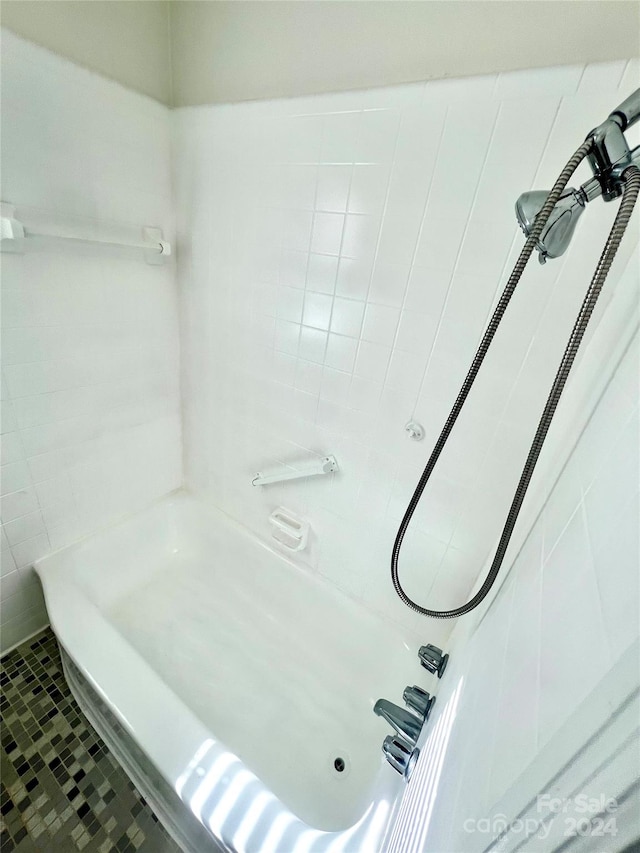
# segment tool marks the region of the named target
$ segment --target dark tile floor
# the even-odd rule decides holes
[[[2,731],[0,825],[0,848],[3,853],[72,853],[77,850],[90,853],[179,853],[179,849],[166,833],[149,807],[78,708],[65,682],[56,641],[51,630],[47,629],[5,656],[0,669]]]

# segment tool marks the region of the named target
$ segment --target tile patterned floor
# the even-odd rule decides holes
[[[4,656],[0,670],[2,730],[0,824],[0,850],[4,853],[69,853],[77,850],[93,853],[179,853],[179,849],[166,833],[149,807],[78,708],[64,679],[58,649],[53,633],[48,629]]]

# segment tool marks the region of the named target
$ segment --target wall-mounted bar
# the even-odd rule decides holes
[[[0,248],[4,252],[22,253],[30,240],[62,242],[69,245],[75,245],[94,246],[98,248],[109,248],[144,251],[146,260],[150,263],[160,263],[171,254],[171,244],[162,239],[162,229],[147,227],[142,228],[143,241],[137,242],[129,242],[97,239],[92,237],[81,237],[71,235],[41,232],[26,226],[18,219],[13,216],[13,210],[7,205],[3,204],[3,214],[0,220]]]
[[[312,463],[306,465],[300,468],[291,468],[272,475],[264,475],[258,472],[251,481],[253,486],[265,485],[297,479],[323,475],[339,471],[339,467],[335,456],[329,455],[316,460]]]

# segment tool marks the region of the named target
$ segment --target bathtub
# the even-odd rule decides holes
[[[43,583],[50,620],[61,647],[66,676],[79,704],[183,849],[199,853],[209,850],[266,851],[380,851],[405,783],[382,759],[381,744],[390,727],[371,711],[380,696],[398,702],[407,683],[433,687],[417,659],[416,646],[390,625],[255,537],[229,518],[184,493],[175,493],[124,522],[36,562],[36,570]]]

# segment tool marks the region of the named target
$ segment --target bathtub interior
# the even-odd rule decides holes
[[[73,548],[56,568],[78,587],[105,619],[217,739],[233,752],[297,817],[316,829],[338,832],[356,823],[371,803],[380,773],[394,774],[383,762],[380,745],[390,728],[371,711],[380,696],[399,702],[404,686],[414,683],[431,690],[430,676],[419,666],[414,640],[405,638],[394,626],[366,610],[304,568],[293,564],[217,511],[184,494],[176,494],[136,517]]]
[[[136,513],[78,542],[37,561],[34,565],[43,579],[72,585],[105,615],[114,601],[129,594],[158,571],[159,566],[180,550],[184,552],[189,545],[179,521],[180,492],[174,492],[144,510]],[[108,571],[101,570],[108,566]]]

